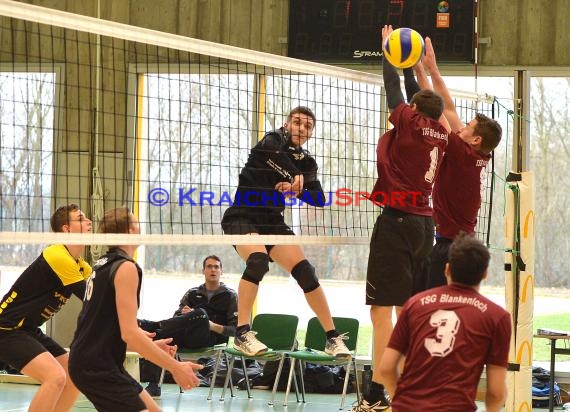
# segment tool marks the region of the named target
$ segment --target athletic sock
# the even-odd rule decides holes
[[[374,403],[378,401],[384,397],[384,386],[381,384],[372,381],[370,387],[369,391],[366,398],[367,399],[369,403]]]
[[[329,340],[336,337],[340,335],[336,329],[333,329],[326,332],[326,336],[327,340]]]
[[[236,337],[239,337],[251,330],[249,323],[244,325],[238,326],[236,329]]]

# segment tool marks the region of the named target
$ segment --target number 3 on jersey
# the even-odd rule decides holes
[[[455,336],[457,333],[461,322],[460,320],[454,311],[438,310],[431,315],[430,320],[430,325],[436,329],[436,338],[426,338],[424,344],[425,348],[430,352],[431,356],[444,357],[452,352],[455,341]]]

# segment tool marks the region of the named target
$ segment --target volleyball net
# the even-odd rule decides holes
[[[76,202],[96,224],[106,209],[128,205],[140,219],[141,235],[129,236],[129,243],[170,245],[251,244],[250,236],[223,236],[220,223],[225,210],[232,203],[240,172],[252,148],[265,132],[282,126],[290,109],[299,105],[311,107],[317,118],[314,134],[305,146],[319,164],[318,177],[325,191],[325,208],[314,208],[294,198],[285,210],[285,219],[298,236],[263,236],[255,241],[270,244],[368,244],[372,228],[380,209],[366,199],[376,180],[376,148],[378,139],[389,127],[382,80],[379,75],[267,54],[6,0],[0,1],[0,85],[3,91],[0,101],[0,243],[9,244],[12,255],[23,244],[64,242],[96,245],[124,243],[127,235],[66,235],[50,233],[49,218],[58,206]],[[497,108],[492,97],[454,90],[452,94],[464,120],[470,120],[477,111],[495,117]],[[493,163],[482,178],[483,201],[476,234],[488,243],[493,203]]]

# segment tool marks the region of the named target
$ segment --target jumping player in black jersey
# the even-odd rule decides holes
[[[41,331],[40,326],[55,315],[74,293],[82,300],[85,289],[85,280],[91,273],[91,268],[80,256],[84,251],[84,245],[71,245],[55,244],[44,249],[39,257],[22,273],[3,298],[0,304],[0,360],[25,374],[39,381],[41,385],[29,406],[29,411],[68,411],[75,401],[79,392],[68,377],[68,355],[65,349]],[[74,203],[58,208],[51,217],[51,227],[54,232],[81,233],[91,232],[92,223]]]
[[[98,411],[120,412],[159,411],[158,405],[136,380],[127,373],[123,366],[127,349],[135,351],[148,360],[170,371],[178,384],[185,389],[196,387],[200,382],[193,371],[202,367],[191,362],[178,362],[173,357],[177,347],[168,345],[172,339],[166,339],[153,341],[146,332],[139,328],[136,315],[139,306],[142,271],[133,259],[137,245],[111,246],[108,252],[95,263],[92,275],[88,278],[82,310],[79,315],[75,334],[71,347],[69,362],[69,373],[77,387],[93,404]],[[107,211],[99,225],[99,233],[116,233],[140,234],[138,221],[128,209],[123,207]]]
[[[309,108],[300,106],[291,110],[283,127],[266,133],[262,140],[253,148],[239,176],[239,182],[233,205],[227,209],[222,220],[222,229],[227,234],[294,235],[293,231],[284,221],[283,212],[286,205],[295,197],[311,205],[321,207],[325,205],[325,197],[317,175],[318,166],[314,158],[302,147],[312,135],[316,120],[314,113]],[[332,355],[346,357],[351,355],[343,341],[344,337],[336,331],[324,292],[315,273],[315,269],[306,258],[300,245],[273,245],[254,244],[235,246],[236,251],[247,264],[238,288],[238,325],[234,344],[235,348],[251,356],[267,351],[267,346],[257,339],[249,324],[253,305],[257,294],[259,282],[269,270],[269,262],[274,261],[293,276],[305,294],[307,302],[318,318],[327,334],[326,352]]]

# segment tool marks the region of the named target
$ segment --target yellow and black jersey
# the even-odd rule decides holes
[[[76,259],[72,256],[64,245],[52,245],[43,250],[42,254],[22,273],[2,300],[0,304],[0,330],[11,330],[21,328],[30,329],[39,327],[57,313],[68,300],[72,293],[82,299],[85,291],[85,280],[91,275],[91,266],[81,258]]]

